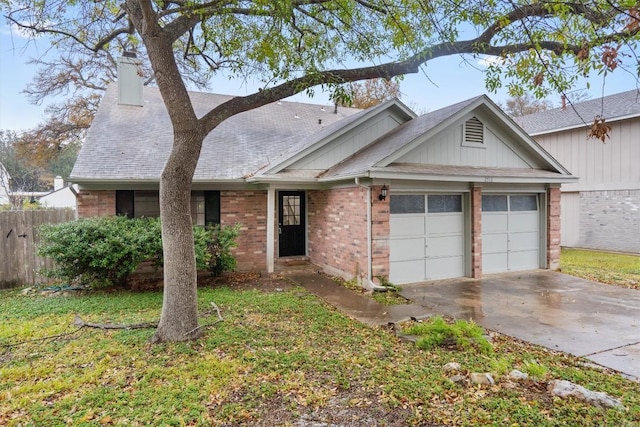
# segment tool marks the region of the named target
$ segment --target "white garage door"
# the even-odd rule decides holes
[[[464,217],[462,205],[462,198],[461,194],[447,195],[400,195],[391,195],[390,205],[390,282],[398,284],[416,282],[420,281],[464,276]]]
[[[537,195],[482,195],[482,239],[483,273],[514,271],[540,268],[540,241],[539,228],[540,218]]]

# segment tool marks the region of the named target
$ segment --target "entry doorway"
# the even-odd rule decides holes
[[[300,256],[306,255],[306,222],[305,199],[305,193],[300,191],[280,191],[278,194],[278,229],[279,257]]]

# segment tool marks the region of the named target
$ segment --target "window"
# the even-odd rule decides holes
[[[390,213],[396,214],[425,213],[425,199],[424,195],[391,195],[390,198]]]
[[[475,116],[465,122],[464,126],[464,130],[463,145],[468,146],[484,146],[484,124]]]
[[[301,223],[300,207],[301,197],[297,195],[288,195],[283,197],[282,225],[300,225]]]
[[[520,196],[510,196],[510,211],[537,211],[537,197],[534,195],[524,195]]]
[[[116,215],[124,215],[130,218],[139,217],[160,217],[159,195],[159,191],[121,190],[116,190]],[[191,194],[191,211],[193,223],[197,225],[211,225],[220,223],[220,191],[193,191]]]
[[[462,212],[462,200],[461,195],[428,195],[428,213],[433,213]]]
[[[482,211],[487,212],[504,212],[508,211],[508,204],[506,195],[482,195]]]
[[[134,205],[134,190],[116,190],[116,215],[125,216],[129,218],[134,218],[135,214]]]

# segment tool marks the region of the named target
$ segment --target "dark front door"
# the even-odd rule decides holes
[[[305,255],[305,193],[294,191],[279,191],[279,199],[278,222],[279,232],[279,257]]]

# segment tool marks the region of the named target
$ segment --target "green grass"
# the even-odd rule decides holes
[[[419,350],[414,344],[401,341],[387,329],[370,328],[348,318],[298,287],[282,292],[243,291],[226,288],[199,288],[199,305],[204,310],[216,301],[225,320],[208,330],[201,340],[186,343],[155,345],[147,344],[154,330],[110,330],[83,329],[76,332],[72,324],[75,314],[90,322],[134,323],[157,320],[162,302],[161,292],[98,292],[61,295],[22,295],[17,291],[0,292],[0,425],[19,426],[169,425],[176,426],[296,425],[302,414],[321,414],[341,425],[502,425],[539,426],[572,425],[579,419],[582,426],[638,425],[640,421],[640,396],[637,384],[614,375],[583,367],[578,359],[500,336],[494,337],[492,354],[445,349]],[[533,382],[514,388],[502,387],[501,377],[512,369],[535,371],[544,366],[545,378],[569,379],[594,390],[604,391],[622,400],[628,411],[604,410],[571,400],[556,400],[545,397],[544,386]],[[461,364],[464,372],[494,372],[498,381],[491,389],[455,385],[441,367],[452,360]],[[215,313],[201,323],[215,321]]]
[[[640,289],[640,256],[629,255],[616,253],[564,248],[561,253],[561,258],[560,263],[562,272],[568,274],[587,279],[603,283],[616,285],[629,288]]]

